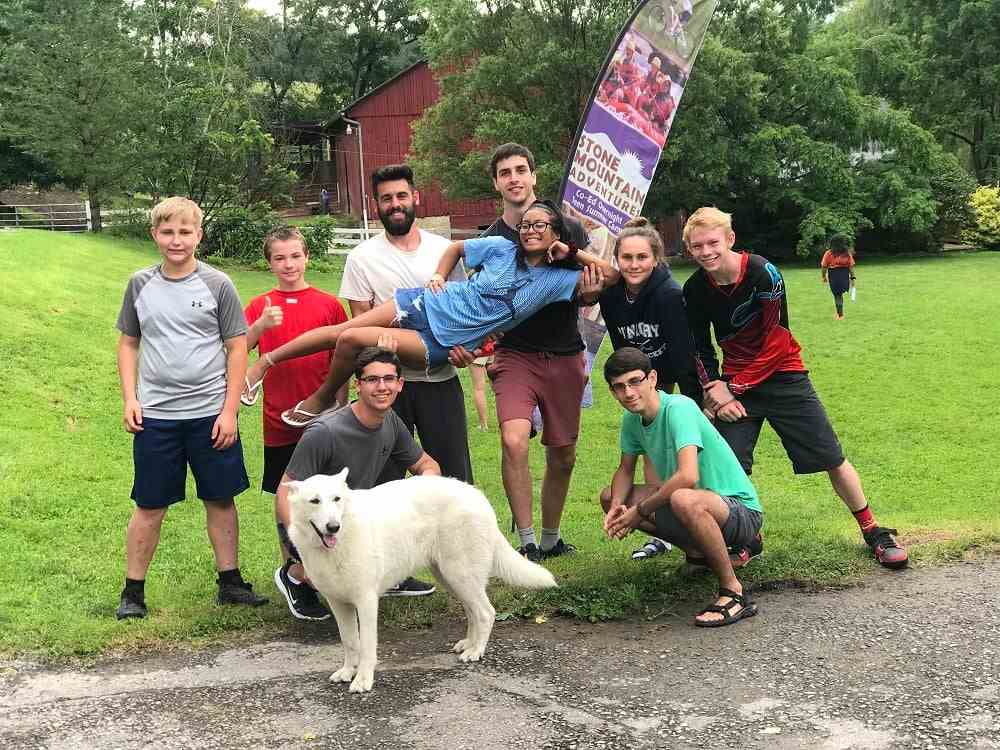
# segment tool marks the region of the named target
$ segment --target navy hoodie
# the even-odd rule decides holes
[[[701,405],[703,391],[697,375],[694,343],[688,324],[682,289],[672,276],[668,268],[658,264],[634,301],[626,301],[624,280],[605,290],[599,299],[602,315],[615,350],[627,346],[636,347],[649,356],[656,371],[658,383],[677,383],[681,392]]]

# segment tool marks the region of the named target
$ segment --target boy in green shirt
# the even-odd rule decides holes
[[[702,559],[720,579],[718,601],[704,608],[695,618],[695,626],[717,628],[757,614],[757,609],[735,575],[728,549],[759,545],[759,532],[763,522],[762,508],[755,490],[730,447],[690,398],[656,390],[656,373],[649,358],[637,348],[625,347],[608,357],[603,373],[615,398],[626,410],[621,427],[621,460],[610,485],[602,491],[601,502],[606,514],[603,528],[609,537],[621,539],[637,528],[682,548],[690,559]],[[665,481],[658,485],[634,484],[635,467],[638,455],[647,455]]]

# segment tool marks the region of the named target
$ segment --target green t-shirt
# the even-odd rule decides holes
[[[749,509],[763,512],[757,493],[729,445],[691,399],[682,395],[673,395],[660,391],[660,409],[650,425],[643,425],[641,415],[628,412],[624,415],[621,429],[620,444],[622,453],[633,455],[648,455],[664,482],[677,471],[677,454],[682,448],[693,445],[698,448],[699,488],[709,490],[721,495],[737,498]]]

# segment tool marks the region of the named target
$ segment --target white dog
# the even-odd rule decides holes
[[[345,654],[343,667],[329,676],[332,682],[351,682],[350,692],[366,692],[372,688],[377,648],[377,623],[379,595],[423,566],[429,566],[438,580],[462,602],[468,621],[466,637],[453,646],[462,662],[478,661],[483,654],[495,620],[495,611],[486,594],[487,580],[494,575],[513,585],[529,588],[552,588],[557,585],[550,571],[519,556],[500,532],[493,509],[479,489],[457,480],[435,476],[417,476],[384,484],[370,490],[351,490],[348,486],[346,468],[336,476],[316,475],[306,480],[289,482],[291,517],[289,535],[299,553],[311,583],[327,598],[337,622]]]

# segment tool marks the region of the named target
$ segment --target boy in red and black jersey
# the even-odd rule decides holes
[[[907,564],[907,553],[894,539],[895,530],[879,527],[869,507],[857,472],[846,458],[803,364],[800,346],[790,331],[783,278],[777,268],[763,257],[734,251],[735,238],[730,215],[715,208],[701,208],[691,215],[683,231],[684,244],[700,267],[683,286],[688,319],[707,378],[703,405],[747,473],[751,472],[754,449],[765,419],[778,434],[797,474],[827,471],[834,490],[855,516],[865,540],[882,566],[899,569]],[[715,338],[723,354],[721,377],[709,329],[714,328]]]

